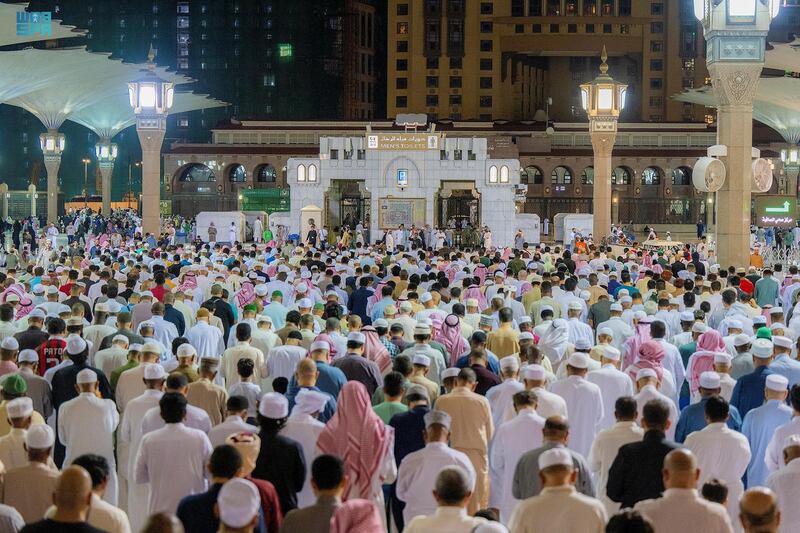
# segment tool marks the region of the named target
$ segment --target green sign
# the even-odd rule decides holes
[[[758,227],[775,227],[792,228],[796,226],[798,212],[796,199],[790,196],[772,195],[754,195],[755,203],[755,222]]]
[[[293,45],[286,43],[278,44],[279,58],[283,59],[287,59],[293,57]]]
[[[765,207],[765,213],[783,213],[785,214],[790,212],[790,201],[785,201],[782,206],[776,207]]]
[[[165,216],[172,216],[172,200],[160,200],[160,215]]]
[[[270,214],[276,212],[286,212],[290,211],[290,190],[287,188],[267,188],[265,189],[246,189],[241,191],[242,198],[241,207],[241,211],[264,211]]]

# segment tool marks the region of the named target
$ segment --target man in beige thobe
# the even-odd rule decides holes
[[[28,451],[29,464],[7,471],[0,487],[0,502],[15,508],[22,516],[26,523],[41,520],[45,512],[53,502],[53,495],[59,476],[58,470],[51,469],[48,465],[51,450],[55,441],[55,433],[48,425],[39,424],[30,427],[27,432],[25,441]]]
[[[200,379],[188,385],[186,397],[189,404],[204,410],[208,414],[213,426],[221,423],[224,420],[226,411],[227,391],[213,382],[216,377],[219,361],[217,358],[202,358],[199,371]]]
[[[486,398],[473,392],[477,383],[477,378],[473,369],[465,368],[459,372],[456,387],[449,393],[437,399],[436,408],[449,414],[452,420],[451,429],[451,447],[466,454],[469,458],[475,470],[476,476],[475,490],[469,503],[468,512],[472,514],[479,509],[487,507],[489,494],[488,463],[488,444],[493,435],[494,429],[489,402]]]

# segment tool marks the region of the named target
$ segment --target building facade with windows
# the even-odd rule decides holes
[[[686,88],[702,86],[707,77],[702,31],[693,13],[693,0],[388,0],[388,62],[387,101],[389,118],[402,113],[426,113],[431,117],[457,120],[551,120],[574,123],[585,119],[577,91],[569,89],[596,77],[601,48],[608,47],[610,72],[617,81],[629,84],[628,102],[620,120],[631,122],[702,122],[706,118],[704,108],[670,100],[670,96]]]

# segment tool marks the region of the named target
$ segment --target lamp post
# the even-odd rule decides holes
[[[131,172],[133,166],[141,167],[142,163],[141,161],[136,161],[138,162],[133,162],[129,163],[128,182],[128,192],[127,196],[128,200],[128,209],[132,208],[131,207],[131,199],[133,195],[132,184],[132,176]]]
[[[95,151],[101,174],[102,212],[105,216],[109,216],[111,209],[111,181],[114,165],[118,152],[118,148],[116,143],[112,143],[107,137],[99,141],[95,147]]]
[[[694,0],[695,14],[702,23],[707,46],[707,64],[713,89],[718,102],[717,144],[727,147],[726,155],[720,157],[726,168],[727,179],[718,191],[716,229],[717,255],[719,264],[740,266],[749,264],[751,195],[753,179],[752,160],[752,125],[753,101],[765,59],[766,38],[771,20],[778,12],[781,0]]]
[[[607,53],[604,45],[601,56],[600,75],[592,81],[580,86],[582,106],[588,115],[590,123],[589,131],[592,143],[594,156],[593,213],[593,239],[597,242],[610,234],[612,198],[611,176],[613,170],[611,157],[616,138],[619,115],[624,108],[627,85],[617,82],[608,74]]]
[[[61,156],[65,148],[65,137],[63,133],[59,133],[57,129],[53,128],[40,135],[40,144],[44,157],[44,162],[48,177],[47,184],[47,219],[48,223],[55,223],[57,218],[58,200],[58,173],[61,161]]]
[[[84,203],[84,209],[88,208],[88,165],[92,160],[85,158],[81,160],[84,165],[84,185],[83,189]]]
[[[144,232],[158,235],[160,227],[160,152],[166,129],[166,119],[174,97],[174,84],[163,80],[155,75],[154,50],[151,45],[148,55],[148,72],[140,79],[128,84],[130,103],[136,116],[136,127],[142,149],[142,223]]]

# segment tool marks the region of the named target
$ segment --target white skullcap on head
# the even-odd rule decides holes
[[[704,333],[708,329],[706,325],[704,323],[700,322],[695,322],[692,326],[691,332],[696,333]]]
[[[771,357],[773,353],[773,345],[771,341],[767,339],[760,338],[755,340],[752,344],[751,351],[754,357],[762,359],[766,359]]]
[[[515,370],[519,368],[519,359],[515,356],[512,355],[501,358],[499,362],[502,369],[513,369]]]
[[[272,318],[268,315],[262,315],[264,314],[256,316],[256,321],[259,322],[269,322],[271,325],[273,322]]]
[[[92,370],[87,368],[80,371],[77,375],[76,379],[78,384],[83,384],[96,383],[98,380],[96,373]]]
[[[726,352],[718,352],[714,354],[714,363],[723,364],[729,364],[733,361],[731,355]]]
[[[19,345],[17,340],[13,336],[9,336],[4,338],[0,344],[0,348],[7,350],[14,351],[19,349]]]
[[[528,340],[535,340],[534,334],[528,331],[524,331],[526,332],[521,332],[519,335],[519,341]]]
[[[604,328],[599,328],[597,332],[598,336],[603,335],[611,337],[613,340],[614,334],[612,329],[607,327],[602,327]]]
[[[47,316],[46,315],[43,309],[37,307],[37,308],[34,309],[28,314],[28,318],[36,318],[43,319]]]
[[[734,346],[738,347],[739,346],[743,346],[747,344],[750,344],[751,340],[749,336],[745,334],[741,333],[743,334],[738,334],[734,337],[733,342]]]
[[[695,319],[694,314],[692,311],[685,311],[680,314],[680,321],[685,322],[694,322]]]
[[[444,426],[448,430],[450,430],[452,419],[450,415],[446,412],[441,410],[436,410],[434,409],[425,414],[423,418],[424,423],[426,428],[432,425],[436,424]]]
[[[602,357],[609,360],[614,361],[618,361],[621,356],[620,350],[610,345],[605,345],[601,347],[602,349]]]
[[[407,301],[402,301],[399,306],[401,311],[405,312],[410,311],[413,309],[411,302]]]
[[[792,341],[790,338],[783,336],[773,336],[772,339],[773,345],[783,348],[792,349]]]
[[[783,309],[780,307],[774,307],[770,309],[769,312],[770,315],[781,314],[783,313]]]
[[[309,415],[323,411],[328,401],[329,396],[324,393],[305,388],[301,388],[295,398],[295,406],[293,410],[305,414],[309,414]]]
[[[419,365],[429,367],[431,363],[430,357],[420,353],[416,353],[413,357],[412,363],[415,365]]]
[[[226,526],[232,528],[243,528],[249,525],[258,514],[261,506],[261,498],[258,490],[252,482],[242,478],[233,478],[225,483],[218,493],[217,502],[220,521]]]
[[[8,417],[14,419],[25,418],[32,415],[33,411],[33,404],[31,398],[23,396],[10,401],[6,404]]]
[[[348,334],[347,339],[348,342],[353,342],[361,344],[363,344],[366,342],[366,338],[364,334],[360,332],[352,332]]]
[[[55,441],[55,434],[52,428],[45,424],[33,424],[27,431],[25,438],[25,444],[30,449],[43,450],[52,447]]]
[[[433,297],[431,293],[429,292],[424,292],[420,297],[419,299],[421,303],[426,303],[430,301],[432,301]]]
[[[127,336],[120,334],[116,335],[112,338],[112,343],[120,342],[127,346],[129,345],[129,340]]]
[[[575,349],[585,351],[590,350],[594,344],[588,339],[584,338],[580,338],[575,341]]]
[[[728,329],[743,329],[743,326],[741,321],[737,319],[732,319],[732,318],[726,320],[727,325]]]
[[[259,285],[255,287],[255,292],[257,296],[266,296],[268,292],[268,287],[265,285]]]
[[[716,389],[720,387],[720,378],[719,374],[715,372],[708,371],[701,373],[699,380],[699,387],[707,389]]]
[[[140,352],[142,349],[142,345],[138,343],[132,343],[134,344],[130,344],[128,348],[129,351]]]
[[[154,342],[146,342],[143,346],[141,351],[149,353],[160,354],[162,350],[160,346]],[[187,345],[185,344],[180,346]]]
[[[34,363],[39,362],[39,358],[37,352],[31,349],[25,349],[19,353],[17,358],[18,362],[23,363],[27,362],[28,363]]]
[[[567,363],[568,365],[574,367],[572,368],[584,369],[588,368],[589,364],[589,356],[584,353],[576,352],[569,356]]]
[[[120,303],[114,300],[112,300],[108,302],[108,309],[109,313],[114,314],[118,313],[121,311],[122,307]]]
[[[59,291],[57,287],[53,286],[48,286],[47,289],[47,294],[52,295],[58,294]]]
[[[298,308],[308,309],[309,308],[313,307],[313,303],[311,299],[307,298],[303,298],[299,300],[298,304]]]
[[[650,368],[644,368],[638,370],[636,374],[636,381],[648,378],[658,378],[657,374],[654,369]]]
[[[454,378],[458,376],[460,372],[461,368],[452,367],[444,370],[441,374],[441,378],[442,380],[450,378]]]
[[[520,325],[532,322],[531,317],[527,315],[524,315],[517,320],[517,324]]]
[[[580,302],[574,301],[573,301],[568,304],[568,310],[572,311],[575,310],[582,310],[583,308]]]
[[[165,369],[159,364],[149,364],[144,367],[144,379],[148,380],[152,380],[163,379],[167,376]]]
[[[285,418],[288,414],[288,400],[282,394],[271,392],[263,395],[263,396],[259,405],[259,413],[266,418],[275,419]]]
[[[632,303],[633,300],[632,297],[628,295],[624,295],[620,296],[618,294],[620,302],[624,304],[625,303]]]
[[[779,374],[771,374],[766,377],[766,388],[773,391],[779,392],[783,392],[787,390],[789,383],[788,379],[784,376]]]
[[[538,459],[538,464],[540,472],[545,469],[554,466],[566,466],[573,467],[574,463],[571,453],[567,449],[562,447],[563,448],[552,448],[542,453]]]
[[[330,351],[330,344],[326,341],[314,341],[310,346],[310,350],[311,352],[323,350],[328,351]]]
[[[76,334],[69,334],[66,339],[66,346],[65,350],[67,354],[72,355],[78,355],[82,353],[87,349],[88,345],[83,338]]]
[[[546,375],[546,371],[541,365],[535,364],[531,364],[524,367],[522,371],[524,379],[529,380],[536,381],[545,379]]]
[[[473,298],[468,298],[465,303],[467,307],[477,307],[479,306],[479,302],[477,299]],[[402,305],[401,303],[401,307],[402,309]]]
[[[766,324],[766,319],[767,318],[762,315],[758,315],[752,318],[753,325],[762,325]]]
[[[611,312],[622,312],[623,308],[621,304],[619,303],[612,303],[609,308]]]
[[[196,355],[196,349],[192,345],[188,343],[184,343],[179,346],[176,351],[176,357],[190,357]]]

